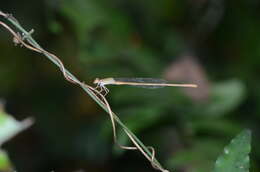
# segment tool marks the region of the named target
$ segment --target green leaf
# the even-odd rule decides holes
[[[3,111],[0,110],[0,144],[0,148],[2,144],[7,141],[14,136],[20,132],[26,129],[32,125],[33,124],[33,120],[29,118],[24,120],[25,121],[20,122],[16,120],[11,116],[7,114]]]
[[[249,155],[251,148],[250,141],[251,143],[251,131],[249,130],[243,130],[238,136],[234,138],[228,146],[224,148],[224,150],[223,154],[219,156],[215,164],[215,168],[214,168],[213,172],[249,172]]]
[[[9,140],[17,134],[22,131],[26,129],[32,125],[33,124],[33,120],[29,118],[24,120],[25,121],[20,122],[16,120],[11,116],[4,112],[4,111],[1,107],[0,110],[0,171],[11,171],[12,167],[11,163],[6,152],[2,150],[1,149],[2,144]]]

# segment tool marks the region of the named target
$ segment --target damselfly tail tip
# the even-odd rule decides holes
[[[199,85],[193,84],[191,84],[190,87],[197,88],[198,86]]]
[[[186,87],[197,88],[199,86],[195,84],[183,84],[182,87]]]
[[[172,86],[183,87],[192,88],[196,88],[199,86],[195,84],[173,84]]]

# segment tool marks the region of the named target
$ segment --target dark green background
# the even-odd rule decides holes
[[[0,10],[14,15],[27,30],[34,29],[33,37],[46,49],[60,57],[66,67],[82,81],[91,84],[95,78],[116,77],[149,77],[164,78],[173,82],[196,83],[200,87],[196,89],[169,88],[149,90],[141,88],[110,86],[110,92],[107,97],[113,109],[127,125],[144,143],[155,147],[157,157],[167,169],[183,172],[206,172],[211,171],[218,156],[233,137],[243,129],[248,127],[253,133],[253,146],[251,156],[251,171],[260,171],[260,150],[259,146],[260,90],[259,74],[260,58],[260,2],[256,0],[163,0],[159,1],[139,0],[74,0],[16,1],[2,1]],[[14,165],[19,172],[45,172],[53,170],[57,172],[68,172],[80,170],[95,172],[135,171],[139,172],[154,171],[148,161],[138,151],[122,151],[113,144],[109,116],[86,94],[80,89],[64,80],[61,71],[43,56],[25,49],[13,46],[11,35],[1,28],[0,37],[0,97],[6,101],[6,111],[20,120],[30,116],[34,117],[36,121],[35,125],[4,145]],[[129,139],[118,129],[120,143],[129,145]]]

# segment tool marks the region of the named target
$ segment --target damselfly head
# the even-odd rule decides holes
[[[96,84],[98,84],[100,81],[100,79],[98,78],[96,78],[93,83]]]

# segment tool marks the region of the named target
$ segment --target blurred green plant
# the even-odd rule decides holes
[[[6,113],[5,113],[3,109],[0,109],[0,171],[9,171],[14,168],[13,167],[8,157],[8,154],[3,150],[1,148],[2,145],[16,135],[29,127],[33,124],[33,120],[29,118],[24,120],[20,122],[16,120],[10,115]]]
[[[66,16],[71,23],[77,37],[79,57],[82,63],[82,65],[87,71],[88,75],[93,76],[101,76],[103,77],[111,75],[115,76],[119,74],[114,71],[123,71],[125,76],[129,76],[137,74],[130,68],[134,68],[138,71],[142,71],[143,77],[147,75],[154,76],[158,75],[158,71],[162,68],[163,61],[158,58],[157,52],[152,50],[149,46],[146,46],[139,36],[137,28],[127,14],[127,12],[113,10],[113,8],[107,8],[108,5],[106,1],[98,3],[90,0],[85,1],[83,0],[70,1],[66,0],[61,4],[60,12],[65,16]]]

